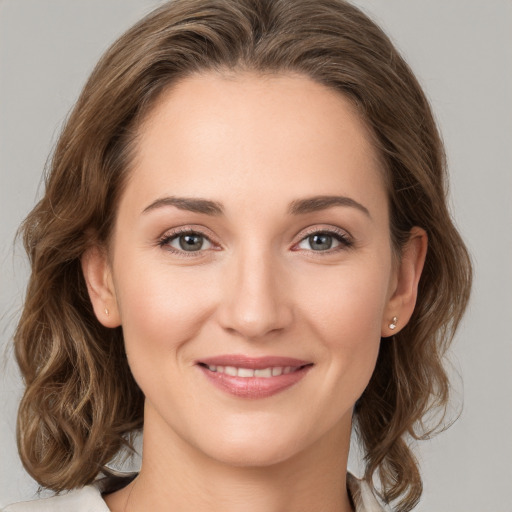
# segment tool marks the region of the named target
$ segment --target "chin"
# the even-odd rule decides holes
[[[307,440],[297,435],[297,431],[293,434],[282,429],[266,429],[260,430],[254,427],[246,429],[240,434],[239,432],[224,433],[209,439],[209,446],[203,446],[203,451],[212,458],[218,461],[234,467],[265,467],[281,463],[294,457],[308,446]]]
[[[210,456],[220,462],[233,467],[248,468],[269,467],[283,462],[292,458],[297,454],[296,447],[290,444],[290,446],[281,446],[277,447],[267,446],[263,448],[261,446],[246,448],[248,447],[230,447],[224,450],[216,450]]]

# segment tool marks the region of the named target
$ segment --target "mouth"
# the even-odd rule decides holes
[[[196,362],[197,366],[212,384],[219,389],[239,398],[247,398],[252,399],[269,397],[287,389],[302,380],[314,364],[310,362],[292,358],[268,356],[268,357],[255,358],[239,355],[230,355],[211,358]]]
[[[212,372],[224,374],[234,377],[249,378],[257,377],[266,378],[271,378],[292,373],[312,365],[314,363],[298,366],[272,366],[257,369],[232,366],[212,365],[208,365],[204,363],[200,363],[198,364]]]

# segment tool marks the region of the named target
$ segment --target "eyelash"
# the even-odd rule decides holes
[[[308,252],[312,253],[316,256],[327,256],[340,251],[352,248],[354,244],[353,239],[343,230],[332,227],[331,228],[325,229],[311,228],[304,233],[298,243],[294,244],[294,247],[298,245],[303,241],[313,235],[325,235],[333,237],[340,244],[337,247],[323,251],[317,251],[309,250]],[[300,249],[293,249],[299,252]]]
[[[198,235],[204,238],[214,246],[218,245],[213,242],[209,236],[197,229],[192,229],[188,227],[184,227],[182,228],[178,228],[166,233],[160,238],[158,242],[158,246],[174,254],[178,255],[182,257],[196,257],[203,252],[203,250],[197,251],[186,251],[178,250],[174,248],[169,245],[172,241],[180,236],[185,235]]]
[[[350,236],[345,232],[334,228],[324,229],[312,228],[304,233],[301,238],[294,246],[295,247],[308,238],[313,235],[325,235],[333,237],[340,245],[334,248],[323,251],[319,251],[307,250],[317,256],[330,255],[339,251],[348,249],[353,247],[354,243]],[[183,235],[199,235],[205,239],[214,246],[219,246],[208,236],[199,230],[195,230],[188,227],[178,228],[170,232],[168,232],[159,239],[158,246],[174,254],[184,257],[196,257],[205,251],[204,250],[194,251],[188,251],[178,250],[168,245],[176,238]],[[303,249],[291,249],[295,251],[305,250]]]

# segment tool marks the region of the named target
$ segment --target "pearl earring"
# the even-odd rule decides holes
[[[104,311],[106,316],[109,316],[109,312],[108,308],[105,308]]]
[[[390,322],[389,327],[392,331],[393,330],[396,328],[398,319],[397,318],[395,315],[392,319],[391,324]]]

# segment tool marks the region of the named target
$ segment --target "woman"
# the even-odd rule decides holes
[[[342,1],[175,0],[155,11],[120,38],[104,56],[90,78],[58,142],[43,198],[26,220],[22,230],[33,270],[15,339],[16,355],[27,386],[18,417],[20,455],[28,472],[45,488],[73,492],[44,501],[14,505],[5,510],[221,510],[366,511],[381,510],[375,494],[401,512],[413,509],[421,494],[421,476],[407,439],[427,437],[437,426],[423,424],[426,414],[447,404],[449,386],[441,360],[468,301],[471,273],[467,253],[446,209],[444,152],[430,109],[414,76],[383,33],[357,9]],[[144,425],[142,466],[138,475],[113,475],[107,465]],[[366,471],[361,481],[346,472],[352,429],[365,452]]]

